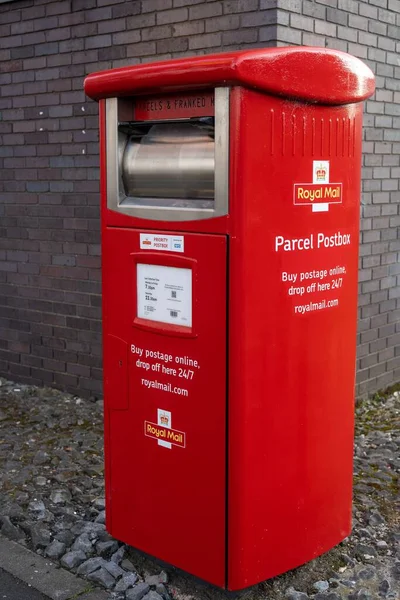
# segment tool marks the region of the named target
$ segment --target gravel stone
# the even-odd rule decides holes
[[[111,560],[117,564],[120,564],[121,562],[124,558],[126,551],[126,546],[122,546],[112,555]]]
[[[92,538],[93,539],[97,538],[104,533],[105,529],[105,528],[104,524],[97,523],[93,522],[87,522],[84,524],[83,531],[84,533],[88,533]]]
[[[107,589],[114,587],[115,581],[114,577],[104,568],[99,569],[94,571],[87,575],[87,579],[102,586]]]
[[[81,576],[85,576],[104,566],[104,560],[100,557],[94,557],[87,560],[81,564],[77,569],[77,574]]]
[[[87,555],[93,554],[94,552],[93,544],[91,540],[89,538],[88,534],[84,533],[79,536],[76,539],[73,544],[71,548],[72,551],[81,551]]]
[[[43,519],[45,517],[46,513],[46,509],[45,505],[43,501],[39,501],[33,500],[35,501],[30,502],[28,506],[28,511],[35,516],[35,518],[39,519]]]
[[[40,523],[38,523],[30,528],[30,534],[33,547],[35,550],[39,548],[45,548],[49,545],[51,538],[51,532]]]
[[[285,593],[285,597],[289,600],[309,600],[309,596],[306,594],[302,592],[300,592],[292,588],[289,588]]]
[[[12,520],[16,521],[20,521],[24,520],[25,514],[25,513],[22,507],[17,503],[14,503],[10,505],[9,510],[9,516]]]
[[[71,531],[67,530],[59,532],[55,536],[55,538],[59,541],[63,543],[68,547],[72,544],[75,538]]]
[[[36,466],[44,465],[50,461],[50,457],[47,453],[47,452],[40,450],[38,450],[35,455],[33,459],[33,464]]]
[[[134,586],[138,579],[138,575],[135,573],[130,573],[128,574],[122,576],[122,577],[117,583],[115,587],[115,591],[118,592],[124,592],[130,588]]]
[[[363,544],[358,544],[355,550],[357,557],[362,560],[368,557],[375,557],[377,554],[375,549],[371,546]]]
[[[150,590],[150,586],[146,583],[140,583],[136,585],[131,589],[129,589],[126,593],[126,600],[141,600]]]
[[[128,559],[124,559],[121,563],[120,566],[124,569],[128,571],[134,572],[135,570],[135,568],[132,562]]]
[[[391,572],[393,576],[396,581],[400,581],[400,562],[396,562],[391,571]]]
[[[361,589],[349,595],[349,600],[374,600],[373,596],[369,591],[365,589]]]
[[[105,560],[104,564],[104,568],[116,579],[117,579],[125,574],[125,571],[119,566],[115,563],[111,561],[107,562]]]
[[[145,577],[145,582],[149,584],[151,586],[155,586],[160,583],[167,583],[168,579],[167,574],[163,571],[162,570],[159,574],[155,575],[149,575]]]
[[[59,489],[51,492],[50,499],[54,504],[65,504],[71,500],[71,493],[66,489]]]
[[[143,600],[163,600],[162,596],[161,596],[155,591],[150,591],[149,593],[144,596]]]
[[[328,590],[329,588],[329,582],[327,581],[318,581],[313,584],[313,588],[319,592],[324,592]]]
[[[70,551],[64,555],[61,559],[61,565],[65,568],[69,569],[73,569],[77,567],[86,560],[86,555],[81,551]]]
[[[385,522],[385,520],[383,516],[377,511],[373,511],[370,516],[369,519],[369,524],[373,526],[374,526],[386,523]]]
[[[376,576],[376,571],[374,567],[371,566],[371,567],[366,568],[359,571],[358,573],[358,577],[363,580],[373,579],[372,578]]]
[[[165,571],[161,571],[158,576],[159,583],[163,583],[164,584],[168,583],[168,575]]]
[[[2,517],[2,522],[1,533],[8,538],[15,541],[21,540],[25,538],[24,532],[13,524],[8,516]]]
[[[96,545],[96,550],[99,555],[105,558],[107,558],[114,554],[117,551],[118,547],[118,542],[114,540],[109,540],[111,541],[99,542]],[[116,565],[115,561],[113,561]]]
[[[165,600],[170,600],[171,597],[170,596],[166,587],[163,583],[158,583],[160,584],[157,584],[155,589],[157,593],[163,597],[164,599]]]
[[[96,498],[93,502],[93,507],[100,511],[104,511],[105,509],[106,504],[105,503],[105,498]]]
[[[45,555],[52,559],[58,559],[64,554],[66,549],[66,545],[63,543],[57,540],[53,540],[45,549]]]
[[[97,517],[96,516],[95,522],[98,523],[105,524],[105,511],[101,511]]]
[[[389,592],[390,588],[390,584],[388,580],[386,579],[384,580],[382,580],[379,585],[379,592],[383,594],[387,594]]]

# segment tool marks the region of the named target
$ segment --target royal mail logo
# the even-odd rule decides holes
[[[187,447],[186,446],[186,434],[181,431],[159,425],[152,422],[146,421],[144,422],[145,428],[145,436],[155,439],[159,442],[164,442],[163,446],[169,447],[173,445],[183,448]]]
[[[342,204],[342,183],[329,183],[329,161],[313,161],[313,179],[312,183],[306,183],[294,184],[294,205],[310,205],[313,212],[325,212],[329,210],[329,204]]]
[[[149,421],[144,421],[144,432],[145,436],[157,440],[157,444],[165,448],[171,449],[173,445],[184,448],[186,447],[186,434],[183,432],[172,428],[172,412],[158,408],[157,411],[157,423]]]

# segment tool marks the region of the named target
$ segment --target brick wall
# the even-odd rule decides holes
[[[400,51],[400,0],[323,0],[314,2],[297,0],[60,0],[18,0],[0,5],[0,374],[22,381],[56,386],[88,396],[101,394],[101,343],[98,137],[97,104],[85,98],[81,83],[88,72],[145,61],[247,47],[295,44],[325,45],[349,51],[365,60],[379,77],[376,97],[367,104],[360,285],[359,392],[373,391],[399,379],[399,248],[400,67],[395,53]]]

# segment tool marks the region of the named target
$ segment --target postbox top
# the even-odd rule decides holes
[[[368,66],[357,58],[346,53],[332,49],[312,47],[285,47],[277,48],[257,49],[191,57],[123,67],[90,74],[85,80],[84,85],[86,94],[93,99],[98,100],[105,98],[137,95],[157,92],[161,93],[230,85],[240,85],[248,88],[257,89],[271,94],[314,103],[337,105],[360,102],[372,95],[375,89],[375,78]]]

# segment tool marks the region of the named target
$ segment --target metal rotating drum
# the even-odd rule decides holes
[[[124,146],[119,146],[120,158],[120,166],[125,193],[129,197],[154,198],[199,199],[214,199],[214,143],[213,132],[208,128],[195,123],[175,123],[154,124],[141,138],[136,135],[131,135]]]

